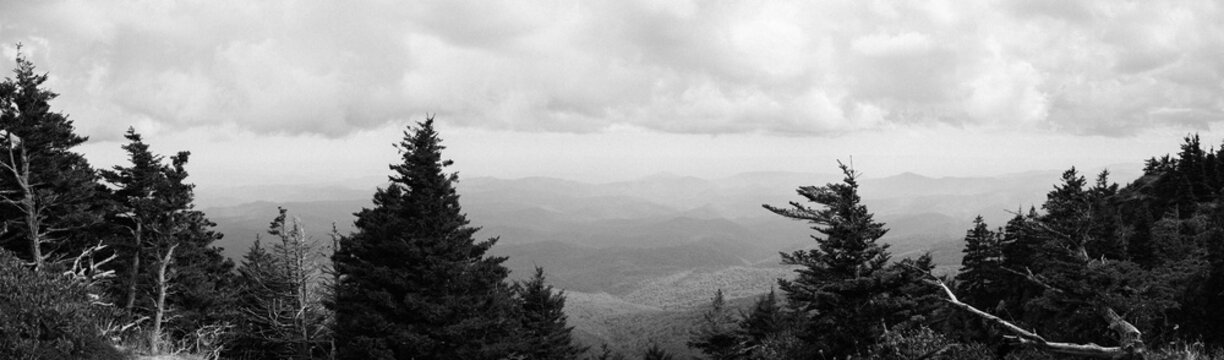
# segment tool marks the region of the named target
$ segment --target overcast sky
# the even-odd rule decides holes
[[[1224,11],[1216,1],[713,1],[176,1],[0,1],[0,63],[11,70],[17,42],[41,70],[51,73],[50,89],[62,94],[52,107],[67,114],[92,141],[81,148],[99,168],[121,162],[120,137],[129,125],[139,129],[158,152],[193,151],[192,177],[200,186],[341,181],[384,174],[397,155],[392,147],[406,124],[435,113],[450,156],[463,176],[553,176],[592,181],[625,179],[660,172],[708,177],[763,170],[835,172],[833,159],[854,157],[856,165],[871,177],[910,171],[933,176],[988,175],[1029,170],[1117,164],[1175,151],[1182,135],[1199,131],[1207,144],[1220,144],[1224,105]]]

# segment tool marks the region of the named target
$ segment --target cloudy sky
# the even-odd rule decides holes
[[[705,1],[156,1],[0,1],[0,48],[9,69],[19,41],[37,66],[51,75],[50,88],[62,95],[52,106],[68,114],[92,141],[81,149],[100,167],[122,162],[119,140],[129,125],[144,133],[157,152],[193,151],[193,179],[202,186],[323,182],[381,175],[397,155],[391,146],[406,124],[434,113],[457,169],[467,176],[555,176],[592,181],[625,179],[660,172],[709,176],[766,170],[832,172],[834,159],[851,157],[871,177],[911,171],[934,176],[988,175],[1029,170],[1116,164],[1174,151],[1182,135],[1198,131],[1210,145],[1224,137],[1224,9],[1215,1]]]

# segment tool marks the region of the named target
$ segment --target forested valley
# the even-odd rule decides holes
[[[731,298],[719,285],[702,290],[698,313],[663,318],[685,344],[688,354],[662,345],[663,337],[625,349],[576,332],[567,308],[570,293],[554,285],[548,265],[511,272],[496,234],[486,239],[460,206],[460,187],[432,118],[407,126],[388,179],[348,224],[308,224],[314,228],[330,228],[323,237],[310,237],[291,206],[269,213],[263,233],[243,249],[221,249],[218,227],[197,205],[188,172],[190,153],[156,154],[134,128],[126,131],[128,164],[97,170],[74,148],[88,140],[76,134],[72,120],[50,106],[56,94],[43,85],[48,78],[19,54],[13,76],[0,83],[0,246],[0,359],[678,359],[695,355],[707,359],[905,359],[1224,358],[1224,154],[1192,134],[1182,139],[1180,152],[1147,159],[1141,175],[1120,186],[1108,171],[1086,175],[1073,167],[1052,180],[1043,203],[1013,210],[1005,223],[990,224],[980,215],[963,234],[961,261],[949,271],[939,271],[934,256],[910,251],[898,257],[884,241],[890,229],[862,202],[860,174],[849,163],[839,164],[840,179],[824,185],[770,189],[779,193],[796,192],[791,203],[766,203],[761,210],[811,236],[798,248],[772,248],[769,271],[749,270],[754,285]],[[571,289],[596,276],[565,278]],[[242,254],[234,261],[224,251]]]

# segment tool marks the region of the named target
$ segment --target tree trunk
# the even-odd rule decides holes
[[[42,269],[44,265],[44,259],[41,250],[41,243],[43,242],[40,235],[40,216],[34,196],[28,185],[28,179],[21,182],[23,189],[26,193],[22,200],[23,210],[26,216],[27,232],[27,237],[30,243],[31,253],[34,263],[34,270],[37,271]]]
[[[134,248],[128,282],[128,290],[126,295],[126,299],[124,307],[129,314],[133,311],[136,295],[139,270],[141,261],[142,237],[143,227],[141,222],[137,221],[134,232]]]
[[[169,289],[169,284],[166,277],[166,272],[169,265],[172,260],[172,256],[177,244],[173,244],[169,249],[161,261],[157,276],[158,292],[155,304],[155,312],[153,322],[153,328],[150,334],[150,352],[153,354],[158,354],[160,350],[160,343],[162,339],[162,331],[161,327],[165,311],[165,298]]]
[[[20,139],[14,139],[14,135],[8,134],[9,148],[9,162],[3,165],[13,176],[20,189],[21,198],[17,201],[5,194],[4,201],[18,208],[24,214],[26,226],[26,237],[28,241],[33,264],[36,271],[44,267],[45,257],[41,250],[41,245],[44,241],[41,225],[42,216],[35,191],[30,182],[29,158],[24,145],[20,143]],[[14,152],[20,152],[20,168],[16,158],[13,156]],[[14,141],[18,142],[17,146],[13,146]]]

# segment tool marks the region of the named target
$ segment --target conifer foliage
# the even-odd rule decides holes
[[[374,207],[357,212],[356,232],[342,239],[333,260],[339,276],[334,307],[336,319],[336,345],[341,359],[494,359],[516,352],[517,309],[505,280],[508,272],[501,264],[505,258],[485,256],[497,239],[476,242],[472,236],[478,229],[471,226],[461,210],[455,186],[457,175],[443,171],[452,161],[442,159],[443,146],[430,118],[407,131],[399,146],[403,162],[391,166],[390,184],[374,194]]]
[[[322,304],[325,293],[323,286],[324,277],[321,246],[306,234],[305,226],[295,217],[289,217],[286,208],[278,208],[278,215],[269,225],[268,234],[275,238],[270,251],[266,250],[258,237],[248,251],[238,269],[238,304],[241,311],[235,342],[230,351],[236,357],[294,359],[310,359],[327,352],[324,344],[329,333],[326,326],[327,314]]]
[[[967,302],[976,306],[995,306],[1001,298],[1004,285],[1002,279],[1002,259],[1001,232],[991,231],[981,216],[974,219],[973,227],[967,231],[965,238],[965,246],[960,273],[956,275],[957,283],[957,293]]]
[[[188,173],[185,169],[190,153],[185,151],[172,155],[167,164],[164,157],[151,152],[140,134],[130,127],[125,136],[130,142],[122,148],[128,152],[130,164],[102,171],[102,176],[113,188],[112,195],[113,207],[107,221],[120,230],[112,237],[111,244],[120,260],[115,262],[115,269],[121,279],[111,291],[126,311],[134,316],[154,317],[161,312],[168,321],[171,335],[182,336],[199,328],[226,320],[231,312],[230,279],[233,263],[223,257],[219,249],[211,245],[222,236],[211,229],[216,225],[208,220],[204,213],[194,208],[193,185],[187,182]],[[153,327],[157,329],[160,325],[155,319]]]
[[[789,209],[763,205],[767,209],[783,217],[811,223],[812,229],[825,236],[813,236],[818,248],[782,254],[783,264],[800,266],[795,279],[780,279],[779,283],[800,322],[797,336],[805,342],[807,357],[823,356],[838,358],[863,352],[881,336],[888,327],[911,320],[911,316],[923,313],[930,291],[921,284],[919,274],[934,267],[928,255],[915,260],[907,259],[890,265],[886,244],[876,242],[888,231],[883,224],[875,221],[858,194],[858,174],[848,166],[838,162],[845,177],[843,182],[819,187],[807,186],[798,188],[798,194],[817,207],[791,201]]]
[[[718,289],[715,293],[709,308],[703,315],[701,319],[687,344],[690,347],[700,350],[712,360],[737,359],[741,351],[740,339],[736,331],[736,320],[731,310],[727,305],[722,289]]]
[[[96,196],[98,192],[97,176],[84,157],[71,150],[88,139],[76,134],[72,121],[62,114],[51,110],[49,102],[59,95],[42,87],[48,75],[36,73],[34,64],[18,53],[14,78],[6,78],[0,85],[0,221],[6,225],[0,233],[0,244],[40,269],[51,259],[76,256],[83,248],[97,244],[95,239],[88,235],[88,226],[100,222],[101,212]]]
[[[514,287],[514,292],[522,307],[522,333],[525,345],[521,354],[528,359],[553,360],[575,359],[588,349],[573,344],[572,333],[573,327],[567,326],[567,317],[563,311],[565,302],[564,293],[546,284],[543,269],[537,267],[533,277],[526,281],[517,283]]]

